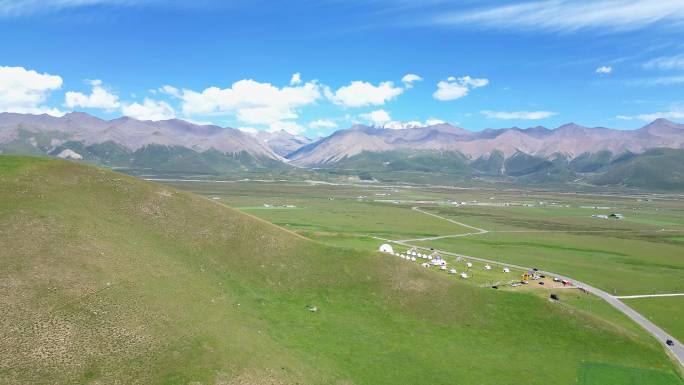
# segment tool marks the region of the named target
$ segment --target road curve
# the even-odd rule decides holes
[[[679,341],[639,313],[624,303],[617,297],[597,288],[569,277],[556,273],[539,270],[540,273],[572,281],[575,285],[604,300],[638,324],[658,340],[664,347],[668,353],[680,365],[680,369],[684,370],[684,345]],[[465,258],[482,262],[495,264],[529,271],[530,267],[513,264],[508,264],[488,259],[469,256],[442,250],[435,250],[442,254]],[[427,215],[442,219],[452,223],[472,229],[478,232],[464,234],[459,236],[484,234],[489,232],[487,230],[475,227],[440,216],[436,214],[427,212],[417,207],[412,207],[412,209]],[[425,250],[430,248],[414,245],[407,242],[418,240],[392,240],[376,237],[374,238],[408,247]],[[448,237],[454,237],[455,235],[450,236],[435,237],[423,239],[425,240],[438,239]],[[667,339],[673,341],[674,346],[668,346],[666,343]]]

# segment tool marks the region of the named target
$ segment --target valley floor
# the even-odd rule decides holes
[[[668,338],[682,338],[684,331],[674,320],[684,319],[684,306],[677,306],[677,299],[651,298],[618,300],[615,296],[667,294],[684,292],[684,241],[684,203],[675,196],[609,194],[605,195],[549,193],[521,191],[436,188],[432,187],[365,185],[323,185],[292,181],[283,183],[242,182],[225,185],[176,181],[172,184],[221,201],[312,238],[328,244],[371,250],[383,239],[405,245],[432,248],[502,263],[536,267],[574,278],[596,287],[595,293],[629,315],[636,309],[657,326],[646,319],[641,324],[655,334],[661,343]],[[472,284],[484,285],[503,282],[501,277],[478,272],[471,280]],[[603,219],[603,215],[621,213],[625,219]],[[684,365],[684,351],[677,345],[678,358]],[[671,306],[657,306],[661,302]]]

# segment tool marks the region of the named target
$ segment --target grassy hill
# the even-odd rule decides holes
[[[684,150],[659,148],[650,150],[638,155],[626,157],[617,161],[603,174],[594,179],[594,183],[601,185],[622,185],[630,187],[657,190],[684,190]]]
[[[566,305],[552,302],[535,294],[515,293],[477,288],[393,257],[324,246],[204,198],[95,167],[48,159],[0,156],[0,345],[0,384],[426,384],[502,384],[522,382],[529,384],[605,384],[605,378],[620,378],[619,384],[683,384],[659,345],[646,335]]]

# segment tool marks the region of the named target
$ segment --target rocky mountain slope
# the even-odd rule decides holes
[[[200,125],[177,119],[158,121],[142,121],[127,117],[110,120],[103,120],[84,113],[74,112],[60,117],[55,117],[48,115],[38,115],[7,113],[0,113],[0,145],[5,147],[20,146],[32,146],[49,153],[68,142],[77,142],[86,147],[106,143],[113,143],[129,151],[133,152],[149,145],[175,146],[184,147],[197,152],[212,150],[230,154],[245,152],[254,156],[278,159],[277,155],[261,141],[239,130],[211,125]]]
[[[540,157],[549,157],[559,154],[571,160],[585,153],[597,153],[603,151],[619,154],[627,152],[640,153],[652,148],[662,147],[673,148],[684,148],[684,125],[674,123],[664,119],[659,119],[637,130],[619,130],[602,127],[590,128],[571,123],[550,130],[544,127],[492,129],[475,132],[445,124],[423,127],[392,130],[358,125],[348,129],[338,131],[328,137],[303,147],[288,156],[291,161],[301,166],[317,166],[337,162],[365,151],[378,152],[397,150],[434,150],[459,152],[474,160],[489,155],[496,151],[501,153],[507,158],[519,152]]]

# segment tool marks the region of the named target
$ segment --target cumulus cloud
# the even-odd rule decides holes
[[[381,126],[391,121],[392,120],[388,112],[383,109],[379,109],[371,112],[359,115],[360,118],[366,120],[371,124],[377,126]]]
[[[258,134],[259,130],[253,127],[238,127],[238,130],[242,131],[249,134],[254,135]]]
[[[180,90],[175,87],[168,85],[164,85],[157,90],[162,93],[176,98],[180,98],[182,96]]]
[[[103,109],[109,111],[119,108],[121,104],[118,96],[111,93],[103,87],[101,80],[96,79],[87,81],[92,87],[91,92],[89,95],[79,92],[68,91],[65,95],[65,106],[69,108],[92,108]]]
[[[301,75],[302,74],[298,72],[293,74],[290,80],[290,85],[298,85],[302,83]]]
[[[509,4],[485,6],[465,11],[444,12],[430,21],[445,25],[458,25],[469,24],[481,26],[486,28],[536,30],[556,32],[570,32],[588,29],[599,29],[611,32],[641,29],[654,24],[677,26],[681,27],[684,20],[684,3],[680,0],[597,0],[589,1],[543,0]]]
[[[486,117],[490,119],[509,120],[538,120],[547,118],[553,116],[557,114],[556,112],[544,111],[495,111],[485,110],[480,112]]]
[[[613,69],[611,66],[603,66],[599,67],[594,71],[598,74],[608,74],[612,73]]]
[[[404,75],[401,80],[403,84],[404,84],[406,88],[412,88],[414,82],[422,81],[424,79],[418,75],[410,73],[405,75]]]
[[[317,129],[324,128],[334,128],[339,127],[337,123],[331,120],[325,119],[320,119],[310,122],[308,125],[309,128]]]
[[[489,84],[489,80],[482,78],[473,78],[469,76],[465,76],[457,78],[451,76],[445,81],[440,81],[437,85],[437,90],[433,93],[433,97],[438,100],[443,101],[455,100],[464,97],[473,89],[483,87]]]
[[[125,115],[140,120],[148,120],[155,121],[171,119],[175,118],[175,111],[167,102],[154,100],[147,98],[145,98],[142,104],[136,102],[132,104],[123,105],[121,108],[121,112]]]
[[[326,92],[327,96],[333,103],[347,107],[363,107],[372,105],[377,106],[382,105],[395,98],[405,90],[400,87],[396,87],[392,81],[380,82],[377,86],[368,82],[360,81],[352,81],[349,85],[341,87],[333,93],[329,90]]]
[[[296,109],[313,103],[321,97],[320,85],[314,81],[305,83],[299,86],[284,87],[280,88],[269,83],[263,83],[249,79],[234,82],[230,88],[209,87],[201,92],[184,89],[181,96],[183,113],[187,115],[202,115],[235,114],[238,120],[248,124],[261,124],[268,125],[275,122],[290,119],[294,119],[298,117]]]
[[[639,120],[647,122],[650,122],[659,118],[670,119],[675,119],[677,120],[684,119],[684,105],[680,106],[676,106],[668,111],[649,113],[645,114],[633,115],[620,115],[616,116],[617,119],[624,120]]]
[[[63,115],[59,110],[45,106],[44,104],[50,93],[55,90],[61,88],[63,81],[60,76],[43,73],[39,73],[33,70],[28,70],[23,67],[18,67],[0,66],[0,112],[9,112],[39,114],[46,113],[53,115]]]

